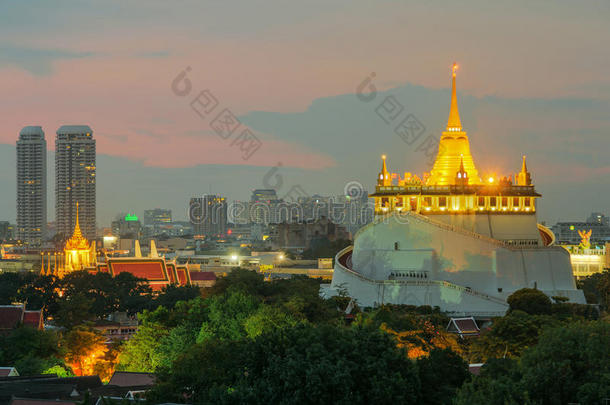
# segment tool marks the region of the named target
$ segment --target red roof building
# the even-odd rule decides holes
[[[180,266],[176,268],[177,277],[178,279],[178,283],[180,286],[189,285],[191,284],[191,280],[190,273],[187,269],[186,267]]]
[[[15,367],[0,367],[0,377],[8,377],[19,376],[19,374]]]
[[[190,271],[189,273],[192,284],[201,287],[210,287],[214,285],[217,279],[215,272],[194,271]]]
[[[44,328],[42,311],[26,311],[24,303],[20,305],[4,305],[0,306],[0,333],[8,333],[21,324],[35,328],[40,330]]]
[[[451,333],[457,333],[461,338],[468,337],[474,337],[479,336],[480,330],[474,318],[472,317],[466,317],[464,318],[451,318],[447,327],[447,331]]]

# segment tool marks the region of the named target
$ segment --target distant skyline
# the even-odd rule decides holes
[[[0,107],[3,113],[0,129],[0,220],[15,221],[15,143],[23,126],[41,125],[52,150],[57,127],[68,124],[91,125],[98,143],[98,224],[105,225],[119,212],[142,212],[155,207],[172,208],[176,219],[186,218],[188,198],[210,192],[246,201],[252,189],[263,187],[262,177],[280,161],[284,182],[280,197],[295,183],[311,194],[339,194],[348,181],[358,181],[371,191],[382,153],[387,153],[390,171],[421,173],[430,169],[427,159],[401,140],[374,112],[376,103],[363,103],[353,94],[360,83],[373,71],[379,99],[392,94],[425,125],[427,134],[439,135],[448,115],[451,62],[458,61],[458,93],[463,124],[469,136],[478,169],[508,176],[518,170],[522,153],[526,155],[535,186],[542,195],[538,217],[549,222],[584,219],[592,210],[608,213],[610,205],[610,165],[608,139],[610,132],[610,54],[606,49],[610,34],[610,3],[604,1],[492,4],[482,1],[419,3],[350,1],[290,3],[280,1],[224,2],[183,1],[178,4],[159,1],[104,2],[59,0],[52,3],[37,1],[0,4]],[[188,104],[204,88],[214,95],[221,108],[229,108],[263,143],[247,161],[230,139],[224,141],[208,126],[213,117],[201,118]],[[193,89],[187,98],[174,95],[171,83],[186,67]],[[49,185],[49,219],[53,219],[53,187]]]

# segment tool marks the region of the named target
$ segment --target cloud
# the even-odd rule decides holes
[[[94,54],[90,52],[76,52],[60,50],[46,49],[40,49],[13,47],[4,45],[0,45],[0,68],[15,67],[25,70],[36,76],[45,76],[50,75],[53,71],[53,63],[59,60],[73,59],[89,57]]]

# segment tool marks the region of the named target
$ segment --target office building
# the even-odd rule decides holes
[[[47,210],[47,180],[46,176],[47,162],[47,149],[43,129],[39,126],[26,126],[20,132],[16,146],[17,186],[17,211],[16,238],[26,244],[36,246],[41,245],[46,234]]]
[[[80,212],[80,227],[85,238],[93,240],[96,236],[96,145],[91,128],[85,125],[69,125],[58,128],[55,146],[56,150],[55,164],[56,188],[56,214],[57,232],[65,236],[71,235],[76,223],[76,203],[79,202]]]
[[[226,235],[227,229],[227,203],[224,197],[217,195],[205,195],[202,197],[197,197],[191,198],[189,206],[189,218],[193,226],[195,236],[216,237],[222,237]]]
[[[166,225],[172,223],[172,211],[169,209],[156,208],[154,209],[144,210],[144,226],[151,226]]]

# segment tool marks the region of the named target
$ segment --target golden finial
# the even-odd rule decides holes
[[[458,108],[456,90],[456,70],[458,69],[458,65],[454,62],[452,69],[452,95],[451,99],[450,110],[447,127],[447,131],[461,131],[462,127]]]

